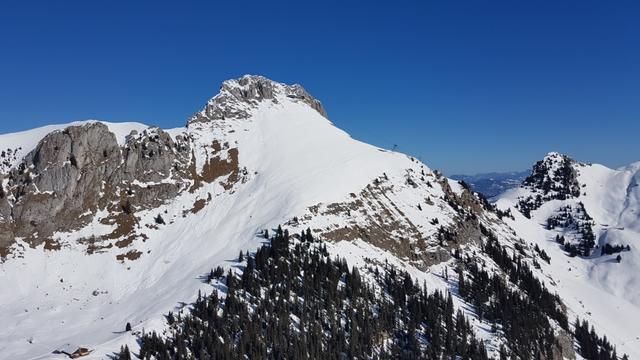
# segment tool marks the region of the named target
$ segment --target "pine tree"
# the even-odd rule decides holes
[[[133,359],[131,357],[130,351],[127,345],[123,346],[125,347],[121,346],[120,351],[117,356],[117,359],[120,360],[129,360]]]
[[[509,358],[506,348],[505,349],[504,344],[502,344],[500,345],[499,354],[499,359],[502,360],[508,360]]]
[[[461,268],[458,280],[458,290],[461,297],[465,298],[467,295],[467,289],[464,277],[464,273],[462,269]]]

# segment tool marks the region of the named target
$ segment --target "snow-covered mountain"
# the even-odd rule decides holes
[[[601,165],[580,163],[564,155],[552,152],[535,165],[531,174],[520,187],[508,191],[500,196],[496,203],[498,209],[510,209],[513,217],[504,219],[521,238],[537,245],[557,261],[543,267],[558,285],[557,290],[567,305],[583,317],[588,317],[593,324],[612,338],[635,349],[640,349],[640,334],[637,324],[640,314],[640,240],[640,162],[615,170]]]
[[[299,85],[281,84],[256,75],[224,82],[218,94],[190,118],[185,128],[164,130],[135,123],[119,124],[91,121],[42,128],[0,136],[2,153],[0,173],[0,286],[11,291],[0,291],[0,358],[64,358],[51,352],[68,343],[92,349],[91,358],[104,358],[125,343],[135,350],[140,330],[166,330],[165,313],[189,307],[200,291],[208,293],[216,288],[202,277],[218,264],[235,270],[239,251],[253,251],[264,243],[263,231],[281,225],[294,234],[309,228],[315,237],[325,241],[328,252],[362,269],[388,263],[408,272],[416,283],[453,294],[453,304],[471,319],[472,331],[483,341],[490,355],[497,356],[501,345],[516,348],[509,331],[481,314],[495,312],[490,301],[459,290],[458,273],[478,277],[477,266],[508,279],[510,268],[492,254],[486,243],[502,245],[514,262],[527,267],[551,294],[557,292],[568,309],[558,317],[559,303],[534,310],[543,317],[553,342],[545,342],[554,358],[574,358],[576,347],[562,318],[587,317],[614,345],[634,358],[640,355],[640,341],[634,335],[633,319],[638,319],[637,293],[627,286],[637,286],[637,277],[616,275],[622,268],[635,269],[633,238],[638,231],[638,165],[618,171],[570,162],[569,180],[555,178],[557,172],[564,174],[568,166],[546,159],[520,189],[508,193],[497,202],[501,211],[458,182],[448,179],[411,157],[356,141],[329,121],[323,106]],[[562,232],[569,242],[580,242],[575,228],[545,230],[546,220],[558,207],[572,205],[571,212],[591,215],[597,240],[632,245],[618,265],[612,257],[568,258],[552,240],[553,234]],[[534,299],[521,280],[513,280],[505,286]],[[537,244],[552,256],[550,264],[545,263]],[[134,332],[124,332],[125,323],[131,323]]]

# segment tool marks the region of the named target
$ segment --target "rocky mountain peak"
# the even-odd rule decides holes
[[[523,181],[522,186],[530,190],[532,194],[528,197],[519,200],[519,207],[525,216],[529,217],[531,211],[540,207],[542,203],[551,200],[563,200],[580,196],[580,184],[578,181],[578,172],[576,166],[577,162],[568,156],[555,152],[550,152],[541,160],[534,164],[531,174]]]
[[[524,184],[536,187],[544,191],[546,193],[552,189],[547,187],[551,185],[552,182],[562,182],[565,180],[575,180],[575,169],[572,168],[576,161],[566,155],[556,152],[550,152],[542,159],[534,164],[531,174],[524,180]]]
[[[285,101],[302,102],[313,108],[327,119],[327,114],[321,103],[307,92],[300,84],[289,85],[273,81],[263,76],[253,75],[246,75],[238,79],[233,79],[224,81],[218,94],[208,101],[204,109],[192,116],[188,123],[199,122],[204,122],[212,120],[237,119],[245,119],[251,117],[251,111],[264,102],[281,103]]]
[[[576,161],[567,155],[557,152],[552,151],[546,154],[542,161],[548,163],[554,163],[567,161],[572,163]]]

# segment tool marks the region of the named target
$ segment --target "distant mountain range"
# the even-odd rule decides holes
[[[518,187],[523,180],[532,172],[528,169],[527,171],[513,172],[496,172],[484,173],[473,175],[454,175],[449,178],[456,180],[461,180],[470,185],[473,190],[483,194],[486,198],[491,198],[496,196],[511,188]]]

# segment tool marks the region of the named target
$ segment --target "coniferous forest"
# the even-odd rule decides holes
[[[467,255],[462,260],[462,267],[469,275],[465,281],[464,270],[459,277],[459,291],[461,296],[474,305],[479,317],[493,324],[494,329],[501,324],[511,356],[523,359],[552,359],[554,352],[561,353],[551,320],[555,320],[556,324],[564,330],[568,330],[568,320],[562,308],[562,303],[558,296],[549,292],[533,274],[529,266],[517,256],[508,254],[505,248],[500,246],[493,234],[483,228],[487,240],[481,249],[498,265],[507,278],[503,277],[501,273],[489,272]]]
[[[374,287],[363,280],[357,268],[350,269],[345,261],[329,257],[321,243],[315,242],[309,233],[301,234],[292,246],[288,232],[279,229],[268,245],[263,246],[253,255],[243,256],[246,266],[240,276],[231,272],[215,281],[220,281],[226,285],[226,297],[219,296],[217,292],[199,297],[188,314],[167,315],[173,334],[163,338],[154,332],[142,335],[139,357],[145,359],[365,359],[429,359],[458,356],[468,359],[488,359],[484,344],[476,339],[467,318],[459,311],[455,312],[451,295],[429,290],[414,283],[409,275],[389,266],[375,276],[378,284]],[[122,350],[120,358],[126,358],[130,352]]]
[[[154,332],[143,333],[139,341],[141,346],[138,354],[132,354],[128,348],[122,348],[116,359],[169,359],[488,359],[485,343],[477,339],[467,317],[459,310],[455,310],[451,294],[430,289],[413,281],[409,274],[385,263],[381,267],[349,268],[344,259],[331,259],[323,243],[314,239],[309,230],[293,237],[279,227],[274,236],[254,254],[241,253],[238,259],[244,267],[241,272],[226,272],[218,266],[204,280],[223,290],[206,295],[200,294],[190,311],[167,315],[170,332],[161,335]],[[489,272],[469,257],[459,254],[459,295],[475,308],[479,318],[492,326],[492,332],[503,331],[505,342],[498,351],[500,359],[551,359],[562,351],[558,343],[557,328],[570,332],[568,321],[560,299],[547,291],[524,262],[516,255],[510,256],[490,232],[482,229],[488,239],[481,248],[509,278]],[[575,333],[579,353],[586,359],[616,359],[615,348],[585,323],[576,322]],[[367,271],[368,282],[359,271]]]

